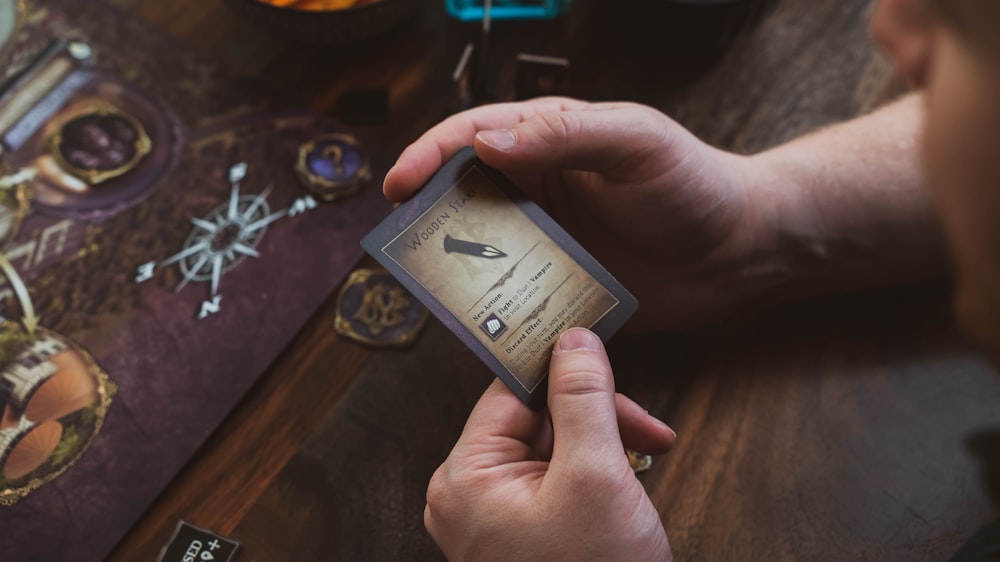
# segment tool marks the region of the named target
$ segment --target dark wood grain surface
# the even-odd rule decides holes
[[[1000,433],[1000,378],[954,333],[945,288],[930,287],[842,297],[774,310],[681,334],[617,337],[611,348],[619,388],[679,430],[678,446],[640,477],[660,511],[679,560],[946,560],[975,530],[993,518]],[[332,298],[322,307],[237,410],[116,549],[112,560],[153,560],[180,518],[242,541],[244,561],[441,559],[422,526],[423,487],[458,435],[475,400],[492,377],[442,326],[432,322],[415,346],[403,351],[371,351],[334,334]],[[496,26],[496,98],[510,96],[513,52],[528,51],[572,58],[572,94],[593,99],[632,99],[660,106],[711,143],[750,153],[874,107],[895,89],[889,65],[868,42],[868,0],[776,0],[757,25],[717,56],[650,29],[650,17],[624,18],[605,2],[577,0],[572,17],[562,22]],[[119,5],[295,102],[330,112],[346,90],[387,86],[392,106],[388,124],[356,128],[376,150],[381,171],[412,140],[448,112],[447,79],[472,28],[447,21],[436,1],[392,35],[358,50],[295,46],[248,25],[219,1],[115,0]]]

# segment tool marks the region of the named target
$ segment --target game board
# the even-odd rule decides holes
[[[329,118],[305,111],[283,109],[268,97],[227,79],[215,66],[100,2],[0,0],[0,256],[2,319],[0,339],[0,560],[98,560],[103,558],[345,276],[361,254],[359,239],[390,210],[378,189],[355,188],[369,176],[366,149]]]

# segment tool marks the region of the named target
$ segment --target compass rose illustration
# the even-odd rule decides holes
[[[139,266],[136,273],[135,282],[142,283],[153,277],[156,270],[176,264],[183,277],[174,290],[178,293],[191,282],[209,283],[209,299],[202,302],[197,318],[202,319],[221,310],[221,297],[219,287],[222,276],[236,267],[247,257],[257,258],[261,255],[257,248],[269,225],[280,219],[297,215],[316,208],[318,204],[312,196],[303,197],[295,200],[290,207],[272,212],[267,202],[271,187],[258,194],[240,194],[240,182],[246,175],[247,163],[239,163],[230,168],[229,177],[231,188],[229,200],[220,204],[203,217],[191,217],[193,228],[179,252],[161,261],[150,261]]]

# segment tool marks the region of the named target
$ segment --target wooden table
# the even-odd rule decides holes
[[[973,531],[994,516],[983,474],[995,485],[1000,471],[1000,379],[963,344],[952,328],[945,289],[930,287],[846,297],[789,307],[681,334],[617,337],[611,347],[619,388],[674,426],[680,435],[676,448],[640,477],[660,511],[678,560],[946,560]],[[490,374],[451,334],[433,321],[413,349],[375,352],[338,336],[334,330],[331,298],[114,552],[112,561],[154,560],[180,518],[243,542],[242,561],[441,559],[422,526],[423,492],[431,473],[447,454]],[[611,17],[597,0],[577,0],[567,21],[495,27],[498,97],[508,97],[513,55],[518,50],[572,58],[574,94],[593,99],[632,99],[657,105],[712,143],[738,151],[753,152],[872,108],[891,90],[891,70],[867,40],[867,0],[778,0],[755,29],[737,40],[721,57],[698,54],[650,32],[634,32],[644,22]],[[376,152],[383,172],[399,151],[449,110],[444,94],[461,45],[475,30],[446,20],[436,1],[396,33],[365,50],[301,49],[250,27],[220,2],[116,0],[118,4],[295,102],[329,111],[348,89],[389,87],[392,112],[387,125],[356,128]]]

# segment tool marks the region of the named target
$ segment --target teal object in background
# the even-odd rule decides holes
[[[491,5],[490,16],[493,20],[512,19],[550,19],[568,12],[571,0],[493,0]],[[484,2],[480,0],[445,0],[446,9],[451,16],[463,21],[482,21],[484,14]]]

